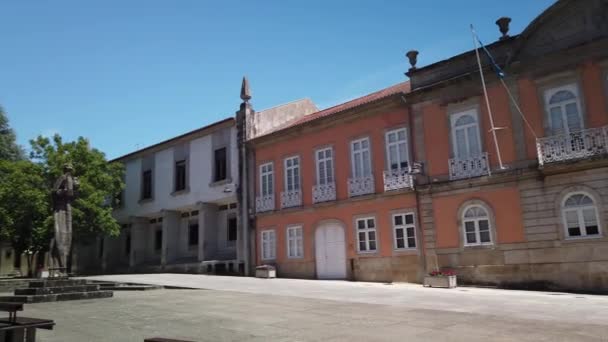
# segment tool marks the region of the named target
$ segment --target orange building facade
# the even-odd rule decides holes
[[[499,79],[485,56],[481,56],[492,116],[488,113],[474,50],[418,69],[414,53],[409,53],[411,66],[406,82],[302,118],[287,127],[249,142],[255,157],[256,201],[255,230],[257,264],[276,264],[279,276],[313,278],[420,282],[429,271],[448,268],[456,271],[461,282],[509,287],[571,289],[597,291],[608,291],[608,22],[602,19],[608,15],[607,2],[560,0],[540,15],[520,35],[508,36],[508,20],[497,21],[504,35],[487,47],[507,76]]]

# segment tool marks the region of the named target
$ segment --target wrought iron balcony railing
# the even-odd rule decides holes
[[[375,189],[374,184],[374,178],[373,175],[360,177],[352,178],[348,178],[348,186],[349,196],[352,197],[375,193],[374,192]]]
[[[336,200],[336,190],[335,183],[334,182],[321,185],[317,185],[313,186],[313,203],[317,203]]]
[[[297,189],[298,190],[293,190],[289,191],[281,192],[281,208],[286,208],[300,206],[302,203],[302,199],[301,190]]]
[[[260,212],[271,211],[275,209],[275,199],[274,194],[269,194],[271,195],[264,195],[256,197],[256,212]]]
[[[387,191],[403,189],[414,189],[414,183],[413,176],[409,173],[410,169],[402,169],[398,170],[383,171],[384,191]]]
[[[562,134],[539,138],[536,140],[538,160],[541,167],[546,164],[551,163],[587,158],[608,153],[608,126],[603,126],[605,127],[585,129],[568,134]]]
[[[449,174],[450,180],[455,180],[490,175],[490,170],[488,158],[488,154],[485,152],[479,155],[464,159],[456,158],[449,159]]]

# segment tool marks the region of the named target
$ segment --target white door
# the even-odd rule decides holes
[[[315,236],[315,242],[317,277],[320,279],[346,279],[346,260],[345,243],[344,230],[341,226],[334,224],[320,226],[316,231]]]

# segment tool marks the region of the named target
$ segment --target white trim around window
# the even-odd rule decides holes
[[[394,248],[396,250],[416,250],[417,246],[416,233],[415,216],[413,212],[404,212],[402,213],[397,213],[392,215],[392,219]]]
[[[304,253],[303,250],[303,227],[300,225],[295,225],[293,226],[288,226],[286,230],[286,234],[287,238],[286,240],[287,244],[287,257],[291,259],[294,258],[303,258]]]
[[[262,196],[268,196],[274,194],[274,173],[273,162],[262,164],[259,166],[260,174],[259,178],[260,194]]]
[[[369,176],[372,174],[370,141],[368,137],[363,138],[351,141],[351,170],[353,178],[360,178]]]
[[[357,249],[358,253],[375,253],[378,249],[377,245],[378,241],[375,216],[371,216],[367,217],[363,217],[355,219],[355,227],[357,238]]]
[[[329,147],[325,148],[315,150],[316,169],[317,185],[325,185],[330,184],[334,182],[334,177],[333,148]]]
[[[284,159],[284,187],[285,191],[293,191],[300,190],[300,160],[299,156],[293,156]]]
[[[569,134],[585,128],[581,103],[581,98],[579,89],[577,83],[571,83],[562,86],[550,88],[544,91],[544,102],[547,124],[550,134],[554,135],[559,134]]]
[[[407,132],[406,128],[399,128],[385,132],[385,140],[387,164],[387,170],[406,170],[410,167],[409,154],[409,148],[407,138]]]
[[[477,109],[470,109],[465,111],[454,113],[450,115],[451,128],[452,144],[453,153],[454,157],[461,160],[479,156],[483,151],[481,140],[479,115]]]
[[[260,239],[261,241],[260,246],[261,260],[276,260],[276,233],[274,229],[270,229],[272,230],[267,230],[261,231]]]
[[[573,239],[598,238],[602,237],[602,230],[600,217],[597,204],[593,196],[583,191],[569,192],[562,200],[561,209],[566,239]]]
[[[482,205],[473,204],[466,207],[462,212],[462,221],[463,241],[465,247],[488,245],[493,245],[492,228],[492,222],[489,211]]]

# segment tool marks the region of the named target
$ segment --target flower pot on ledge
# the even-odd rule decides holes
[[[256,266],[256,271],[255,276],[258,278],[276,278],[276,269],[274,266],[270,265],[262,265],[257,267]]]
[[[424,278],[424,286],[443,288],[453,288],[457,287],[457,283],[456,274],[452,271],[434,271]]]

